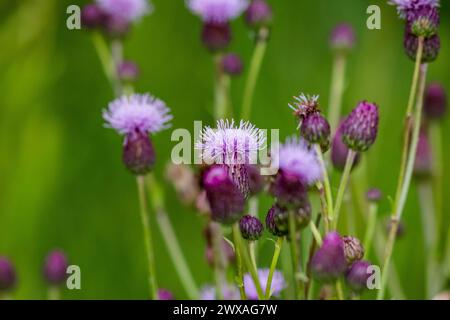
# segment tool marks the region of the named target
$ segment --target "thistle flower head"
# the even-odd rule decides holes
[[[438,29],[440,22],[440,17],[438,9],[433,7],[426,6],[414,12],[408,20],[406,26],[408,30],[413,34],[417,36],[421,36],[425,38],[429,38],[437,34]]]
[[[349,236],[345,236],[342,238],[344,245],[344,252],[346,259],[349,264],[355,261],[360,260],[363,258],[364,254],[364,249],[360,241],[360,240],[355,237]]]
[[[380,189],[376,188],[370,188],[366,193],[366,199],[370,202],[378,202],[382,199],[383,195],[383,194]]]
[[[159,289],[158,290],[158,300],[174,300],[174,296],[172,292],[166,289],[161,288]]]
[[[286,222],[288,221],[288,211],[284,208],[280,207],[278,204],[274,204],[269,210],[267,214],[265,219],[266,227],[270,233],[276,236],[280,237],[288,235],[289,230]]]
[[[294,137],[289,137],[286,141],[279,149],[279,152],[272,155],[272,159],[279,164],[279,168],[284,172],[294,175],[306,186],[310,186],[321,180],[322,180],[322,169],[315,153],[311,148],[309,148],[305,140]]]
[[[221,23],[211,22],[207,22],[203,24],[201,38],[203,43],[206,48],[212,52],[222,51],[227,48],[231,41],[232,37],[231,28],[228,22]]]
[[[301,125],[301,121],[307,116],[311,114],[316,113],[320,111],[319,103],[318,102],[319,96],[317,95],[309,96],[311,95],[306,95],[302,93],[298,96],[294,97],[295,101],[293,104],[288,104],[289,107],[294,111],[294,115],[299,118]]]
[[[261,236],[264,229],[263,225],[259,219],[253,216],[249,215],[244,215],[246,216],[242,217],[239,223],[240,230],[243,238],[247,240],[253,241],[258,240]]]
[[[302,122],[300,130],[303,137],[307,141],[311,144],[319,144],[324,151],[328,150],[330,142],[330,126],[326,118],[321,115],[320,113],[316,112],[305,117]]]
[[[66,273],[68,265],[68,261],[65,253],[60,250],[54,250],[47,255],[44,266],[44,277],[50,284],[57,285],[64,283],[67,277],[67,273]]]
[[[353,263],[349,269],[346,273],[345,277],[347,285],[355,292],[358,293],[362,292],[363,290],[367,288],[367,281],[371,274],[369,270],[371,263],[361,260]]]
[[[14,287],[16,283],[16,272],[14,267],[10,260],[4,257],[0,257],[0,292],[4,291],[8,291],[14,288]]]
[[[204,22],[208,22],[223,23],[231,20],[237,17],[246,9],[249,4],[247,0],[186,0],[186,3],[189,9],[195,14],[201,17]]]
[[[91,29],[99,27],[103,25],[107,18],[106,15],[96,3],[86,4],[82,9],[81,14],[81,22],[83,26],[83,27]]]
[[[132,61],[128,60],[120,63],[117,68],[117,72],[119,77],[122,81],[129,82],[135,81],[139,75],[139,68],[137,64]]]
[[[341,123],[338,128],[333,139],[331,147],[331,158],[334,168],[340,171],[344,170],[349,149],[346,144],[342,141],[342,133],[343,123]],[[357,153],[354,161],[352,169],[359,163],[360,159],[360,153]]]
[[[344,143],[351,149],[358,152],[362,152],[368,150],[375,141],[378,131],[379,114],[377,105],[364,101],[359,103],[357,107],[353,110],[343,123],[342,128],[342,138]]]
[[[428,63],[432,62],[436,60],[439,54],[441,46],[440,38],[438,34],[424,39],[422,59],[422,63]],[[408,30],[408,26],[404,36],[404,49],[406,54],[410,59],[411,61],[415,61],[416,59],[419,41],[418,37]]]
[[[96,0],[97,3],[101,10],[114,20],[123,21],[127,23],[133,22],[139,19],[143,16],[151,12],[153,8],[147,0]]]
[[[103,111],[103,117],[106,122],[106,127],[113,128],[121,134],[128,135],[133,135],[137,133],[155,133],[169,127],[169,122],[173,117],[169,114],[170,110],[166,106],[164,102],[148,94],[135,94],[130,96],[123,96],[111,102],[106,110]]]
[[[266,0],[252,0],[245,13],[246,22],[250,27],[255,28],[266,27],[270,25],[272,20],[272,9]]]
[[[447,106],[447,100],[446,93],[444,87],[437,83],[432,83],[427,87],[424,100],[424,112],[428,119],[434,120],[438,120],[443,118],[446,112]]]
[[[231,54],[227,54],[222,58],[221,63],[222,70],[227,74],[232,76],[239,75],[241,74],[243,67],[242,61],[240,57],[236,54],[235,54],[229,53]]]
[[[413,17],[416,12],[425,7],[438,8],[440,4],[439,5],[440,0],[390,0],[388,3],[397,7],[397,11],[400,17],[400,18],[409,20]]]
[[[355,32],[353,28],[350,24],[342,23],[335,26],[331,33],[330,42],[331,48],[337,51],[341,51],[345,52],[351,50],[355,43],[356,39]]]
[[[311,268],[313,276],[318,280],[324,282],[331,282],[343,275],[347,267],[347,262],[345,257],[343,240],[337,232],[330,232],[324,238],[322,246],[315,253],[311,261]]]
[[[271,291],[271,296],[279,296],[282,290],[286,288],[286,282],[281,271],[275,270],[273,274],[272,282],[270,287]],[[245,292],[248,299],[253,300],[257,300],[258,296],[256,288],[251,275],[248,273],[244,275],[244,282]],[[262,292],[266,291],[267,280],[269,275],[269,269],[258,269],[258,277]]]
[[[225,224],[231,224],[237,221],[241,217],[245,203],[245,197],[238,187],[232,180],[229,175],[227,168],[220,165],[214,165],[204,174],[203,183],[209,203],[213,220]]]

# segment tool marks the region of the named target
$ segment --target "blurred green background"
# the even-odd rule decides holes
[[[46,287],[41,275],[43,259],[50,249],[61,248],[66,251],[72,264],[81,266],[83,290],[65,291],[62,296],[75,299],[108,298],[147,298],[146,266],[134,179],[123,167],[121,161],[121,136],[103,127],[101,111],[112,98],[113,93],[103,72],[88,31],[66,29],[66,7],[71,4],[84,5],[88,1],[62,0],[0,0],[0,255],[11,257],[18,270],[19,281],[15,298],[46,298]],[[377,102],[381,108],[380,132],[377,142],[367,155],[370,185],[380,187],[388,196],[394,193],[400,158],[401,131],[414,64],[402,53],[403,26],[392,7],[379,0],[342,0],[272,1],[275,14],[273,31],[257,88],[251,120],[260,128],[280,128],[282,137],[292,134],[296,128],[287,105],[298,92],[320,93],[323,106],[328,100],[332,61],[328,40],[330,29],[338,22],[348,21],[357,29],[358,43],[350,57],[344,106],[347,112],[362,98]],[[142,70],[136,86],[139,92],[150,92],[166,101],[174,113],[173,128],[192,129],[194,119],[211,124],[213,66],[210,55],[199,42],[200,20],[187,11],[183,0],[153,0],[155,12],[135,25],[125,44],[125,56],[136,61]],[[395,249],[395,259],[408,298],[422,298],[424,292],[422,231],[416,193],[413,186],[404,216],[407,232]],[[213,282],[212,274],[204,259],[204,241],[201,234],[202,220],[179,203],[171,186],[166,184],[168,210],[198,284]],[[429,79],[439,81],[450,90],[450,3],[443,1],[441,33],[442,47],[439,59],[430,66]],[[155,227],[157,270],[160,285],[174,291],[177,298],[186,298],[158,231]],[[248,64],[254,44],[242,19],[233,22],[234,39],[231,50],[240,54]],[[161,180],[174,143],[170,141],[171,129],[154,138],[158,156],[156,174]],[[366,28],[368,4],[379,4],[382,10],[382,29],[371,31]],[[246,74],[232,83],[234,104],[240,103]],[[445,173],[445,196],[449,197],[450,173],[447,166]],[[444,120],[444,144],[450,136],[449,120]],[[382,213],[387,214],[390,202],[386,198],[382,205]],[[445,202],[446,222],[448,227],[450,204]],[[450,150],[445,149],[445,163],[450,162]],[[263,204],[260,214],[264,214],[270,204]]]

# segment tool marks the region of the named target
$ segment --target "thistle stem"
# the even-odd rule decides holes
[[[427,68],[427,64],[423,64],[420,69],[419,80],[419,89],[417,93],[416,108],[414,118],[413,132],[412,136],[411,145],[409,149],[407,165],[405,170],[404,179],[400,193],[394,204],[394,211],[392,217],[392,223],[391,230],[386,247],[381,284],[381,288],[376,299],[383,299],[385,291],[388,275],[389,266],[395,242],[398,225],[402,215],[411,182],[419,137],[422,113],[423,102],[423,98],[425,87]],[[419,36],[419,42],[418,59],[420,58],[423,45],[423,38]]]
[[[299,261],[300,257],[298,245],[297,240],[297,235],[295,223],[295,218],[293,210],[289,210],[289,218],[288,216],[289,224],[289,230],[291,255],[293,270],[294,292],[296,299],[300,299],[300,287],[299,282],[298,275],[300,271],[299,266]]]
[[[344,90],[344,86],[346,69],[346,55],[338,53],[335,57],[333,67],[332,75],[330,96],[328,116],[330,123],[331,132],[335,132],[337,128],[339,120],[341,113],[342,99]]]
[[[325,229],[328,233],[330,223],[333,219],[333,202],[332,195],[331,186],[328,173],[326,169],[322,149],[317,143],[314,147],[321,167],[322,169],[323,181],[326,199],[326,209],[324,213],[324,219]]]
[[[369,207],[368,222],[367,220],[365,235],[363,245],[365,251],[364,253],[366,258],[369,258],[375,231],[377,221],[378,205],[375,203],[370,203]]]
[[[284,237],[278,237],[275,247],[274,253],[272,259],[268,277],[266,286],[265,295],[265,300],[269,300],[271,296],[271,288],[273,276],[275,270],[277,265],[283,242]]]
[[[185,290],[188,295],[189,299],[197,299],[199,296],[199,291],[181,248],[172,224],[165,208],[163,191],[157,180],[155,178],[153,174],[149,174],[147,179],[149,194],[152,200],[153,209],[156,213],[156,219],[174,267],[178,275],[180,281]]]
[[[337,299],[340,300],[344,300],[344,297],[342,285],[342,280],[340,279],[339,278],[336,282],[336,287]]]
[[[443,148],[441,127],[440,123],[434,122],[429,125],[430,138],[434,166],[433,178],[433,186],[435,207],[436,221],[436,239],[438,242],[441,240],[443,220],[443,178],[444,174],[443,163]]]
[[[215,102],[214,113],[215,119],[222,119],[232,115],[232,109],[230,103],[230,77],[224,73],[221,65],[222,55],[218,54],[215,59],[216,66],[215,87]]]
[[[47,295],[48,293],[48,300],[61,300],[61,291],[59,287],[53,285],[49,287],[48,290]]]
[[[150,297],[153,301],[158,299],[158,290],[155,271],[155,264],[154,251],[152,239],[150,221],[149,222],[147,201],[145,187],[145,176],[136,176],[138,191],[140,207],[140,212],[144,238],[144,243],[146,251],[148,267],[148,277],[150,293]]]
[[[232,234],[233,232],[233,238],[235,245],[235,251],[237,263],[237,269],[238,275],[236,280],[240,293],[241,300],[246,300],[247,298],[246,297],[244,284],[243,275],[243,267],[241,251],[239,249],[236,245],[239,241],[239,238],[238,240],[240,230],[236,227],[233,227]],[[252,258],[253,267],[256,269],[256,263]],[[252,255],[251,250],[250,251],[250,255]],[[250,246],[250,241],[249,243],[249,248]]]
[[[245,86],[243,100],[242,104],[241,119],[249,119],[251,115],[251,111],[254,95],[256,85],[267,46],[268,29],[262,27],[259,31],[258,39],[254,50],[250,65],[250,68]]]
[[[256,244],[255,241],[248,241],[248,248],[250,255],[251,261],[255,269],[257,269],[256,254],[255,255],[256,247],[255,249]]]
[[[320,234],[320,232],[317,227],[313,221],[311,221],[309,225],[310,225],[311,231],[313,235],[315,243],[317,243],[318,246],[321,246],[322,244],[322,238]]]
[[[340,210],[345,192],[347,187],[348,182],[353,165],[356,154],[353,150],[349,150],[347,156],[346,163],[344,169],[343,175],[342,175],[337,195],[335,205],[333,212],[334,217],[333,224],[333,229],[335,230],[337,229]]]
[[[213,253],[214,269],[215,280],[216,288],[216,295],[218,300],[223,300],[223,293],[225,286],[226,280],[226,276],[225,272],[226,268],[226,263],[225,258],[223,255],[222,245],[222,241],[223,237],[222,232],[220,225],[214,222],[211,222],[212,244]]]

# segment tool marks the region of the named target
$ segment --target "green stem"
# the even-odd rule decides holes
[[[222,300],[224,298],[223,294],[226,283],[226,263],[222,248],[223,248],[222,244],[223,238],[221,227],[220,225],[214,222],[211,222],[212,244],[214,264],[214,269],[216,288],[216,295],[218,300]]]
[[[337,195],[335,205],[333,212],[334,217],[333,224],[333,230],[337,229],[340,210],[348,182],[353,165],[356,154],[353,150],[349,150],[347,156],[346,163],[344,169],[343,175],[342,175]]]
[[[230,101],[230,77],[224,73],[221,65],[222,55],[220,54],[215,57],[216,68],[215,85],[215,94],[214,115],[215,119],[222,119],[232,115]]]
[[[296,229],[294,212],[291,210],[289,210],[289,231],[291,255],[293,270],[294,292],[296,299],[300,299],[300,290],[301,292],[298,276],[300,272],[299,263],[300,256],[299,251],[297,240],[297,234]]]
[[[339,53],[335,56],[333,69],[332,74],[331,86],[330,97],[329,105],[328,118],[330,122],[330,127],[333,133],[337,128],[341,114],[342,99],[344,90],[344,85],[346,69],[346,55]]]
[[[444,175],[443,162],[443,146],[442,139],[441,124],[437,122],[432,122],[429,127],[429,132],[434,166],[433,179],[434,200],[435,204],[436,222],[436,237],[438,243],[441,239],[443,222],[443,179]]]
[[[344,300],[344,297],[342,285],[342,280],[340,279],[339,278],[336,282],[336,287],[337,299],[340,300]]]
[[[138,191],[140,207],[140,212],[142,225],[143,229],[144,239],[144,243],[146,251],[148,267],[148,277],[150,293],[150,297],[153,301],[158,299],[158,290],[155,271],[155,264],[154,251],[151,232],[151,228],[150,224],[149,217],[145,187],[145,176],[136,176]]]
[[[269,300],[271,296],[271,288],[273,276],[275,270],[277,265],[283,242],[284,237],[278,237],[277,241],[275,245],[275,248],[271,263],[265,291],[265,300]]]
[[[257,269],[257,263],[255,251],[256,242],[254,241],[248,241],[248,248],[250,255],[251,261],[255,269]]]
[[[322,170],[324,187],[326,199],[326,205],[327,203],[326,209],[324,213],[324,219],[325,229],[327,233],[329,231],[329,227],[330,221],[332,221],[334,216],[333,211],[333,203],[331,187],[329,176],[325,164],[322,150],[319,144],[315,144],[315,150]]]
[[[259,32],[259,34],[250,64],[250,68],[244,91],[243,101],[242,104],[241,119],[248,120],[251,115],[251,111],[256,84],[260,71],[263,59],[266,51],[267,45],[267,36],[269,31],[265,28],[262,28]]]
[[[313,221],[310,221],[310,225],[311,231],[313,235],[314,239],[318,246],[321,246],[322,244],[322,238],[320,234],[320,232],[317,227]]]
[[[375,203],[370,203],[369,207],[368,222],[367,220],[365,235],[363,245],[365,252],[365,256],[367,259],[369,258],[375,231],[377,221],[378,205]]]
[[[241,300],[246,300],[247,298],[246,297],[244,284],[243,273],[243,266],[241,252],[235,244],[235,250],[235,251],[237,263],[237,267],[238,275],[236,280],[240,293]],[[237,228],[233,228],[233,232],[232,230],[233,235],[234,243],[238,243],[239,241],[238,239],[240,230]],[[256,262],[252,260],[253,266],[256,270]],[[250,245],[251,241],[250,243],[249,241],[249,247]],[[251,250],[250,253],[251,255]]]
[[[57,286],[56,286],[53,285],[48,288],[48,300],[61,300],[61,289]]]
[[[194,278],[188,265],[171,222],[165,208],[163,191],[157,180],[155,178],[153,174],[149,174],[147,179],[149,194],[152,200],[153,209],[156,213],[156,219],[174,267],[183,286],[190,299],[197,299],[199,296],[199,291],[194,279]]]

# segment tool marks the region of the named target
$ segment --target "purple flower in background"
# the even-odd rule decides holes
[[[225,300],[238,300],[240,299],[240,295],[238,289],[235,287],[230,285],[226,285],[222,290],[222,295]],[[217,300],[216,289],[214,286],[208,285],[202,288],[200,292],[200,300]]]
[[[106,14],[113,20],[118,21],[122,21],[125,23],[130,23],[135,21],[152,11],[152,7],[147,0],[96,0],[96,2],[102,11]]]
[[[335,26],[331,33],[330,39],[330,43],[331,47],[335,50],[342,51],[347,51],[353,48],[356,41],[355,31],[351,25],[346,23],[342,23]]]
[[[425,7],[435,8],[439,7],[439,0],[389,0],[389,4],[396,6],[399,15],[402,19],[406,19],[408,20],[414,17],[415,13],[419,10]]]
[[[15,268],[14,267],[10,260],[4,257],[0,257],[0,292],[3,291],[8,291],[14,288],[15,285],[17,280]]]
[[[366,194],[366,199],[370,202],[378,202],[382,199],[383,195],[383,194],[380,189],[376,188],[372,188],[368,190]]]
[[[96,3],[91,3],[93,4],[87,4],[87,5],[83,7],[81,14],[81,21],[83,26],[90,29],[102,26],[106,20],[107,19],[106,15]]]
[[[346,273],[346,280],[347,284],[354,292],[359,293],[363,291],[363,290],[367,288],[367,281],[371,274],[372,273],[368,272],[371,265],[369,262],[361,260],[354,262]]]
[[[226,74],[234,76],[236,75],[240,75],[242,73],[243,65],[241,58],[236,54],[235,54],[229,53],[231,54],[227,54],[222,58],[221,65],[223,70]]]
[[[246,22],[250,27],[255,28],[266,27],[270,25],[272,21],[272,15],[273,17],[272,9],[266,0],[252,0],[245,13],[245,18]]]
[[[346,144],[342,141],[342,122],[338,128],[333,139],[331,150],[331,158],[334,168],[342,172],[344,169],[349,149]],[[360,153],[357,153],[354,161],[352,169],[359,163],[360,159]]]
[[[139,74],[139,68],[137,64],[132,61],[123,61],[118,65],[117,70],[120,79],[123,81],[131,82],[136,80]]]
[[[271,296],[278,297],[282,290],[286,288],[286,283],[282,273],[278,270],[274,270],[271,286]],[[244,275],[244,283],[245,291],[246,295],[249,300],[257,300],[258,296],[256,288],[251,275],[248,273]],[[267,280],[269,275],[269,269],[258,269],[258,276],[262,292],[266,291]]]
[[[170,291],[166,289],[161,288],[159,289],[158,290],[158,300],[173,300],[175,299],[173,293]]]
[[[172,118],[167,107],[164,102],[148,94],[135,94],[130,96],[123,96],[115,100],[109,104],[108,109],[103,111],[103,117],[107,123],[106,122],[106,127],[113,128],[121,134],[128,135],[133,135],[137,133],[155,133],[167,128],[171,125],[167,124]]]
[[[311,261],[311,268],[313,276],[318,280],[324,282],[331,282],[343,275],[347,268],[347,263],[344,250],[344,243],[338,232],[330,232],[324,238],[322,246],[315,253]]]
[[[249,185],[247,167],[250,164],[256,164],[257,160],[258,151],[265,147],[265,137],[262,131],[250,123],[241,121],[238,127],[235,124],[233,119],[230,123],[228,120],[218,120],[216,130],[206,126],[201,134],[201,140],[196,142],[196,149],[200,150],[202,159],[207,164],[223,164],[227,168],[229,176],[242,192],[244,196],[247,196],[249,191]]]
[[[311,95],[306,95],[302,93],[298,96],[294,96],[295,102],[292,104],[288,104],[289,108],[290,108],[294,111],[294,115],[299,118],[299,127],[304,118],[311,114],[319,112],[319,105],[318,101],[319,97],[318,95],[309,96]]]
[[[428,178],[432,174],[433,166],[433,160],[431,148],[427,133],[422,127],[419,136],[418,143],[417,147],[415,160],[414,165],[414,174],[416,178]]]
[[[298,178],[301,182],[307,186],[311,186],[317,182],[322,180],[322,172],[320,164],[314,151],[309,148],[305,140],[294,137],[288,138],[284,144],[280,146],[279,152],[272,155],[272,161],[277,164],[282,171],[290,174]]]
[[[437,83],[432,83],[427,87],[424,100],[424,111],[427,118],[435,120],[443,118],[446,112],[447,104],[447,99],[445,90],[443,86]]]
[[[44,266],[44,277],[50,284],[54,285],[58,285],[63,284],[67,277],[67,273],[66,273],[68,265],[68,261],[65,253],[60,250],[55,250],[50,252],[46,258]]]
[[[193,13],[201,17],[204,22],[224,23],[233,19],[237,17],[246,9],[249,4],[247,0],[186,0],[186,4]]]

